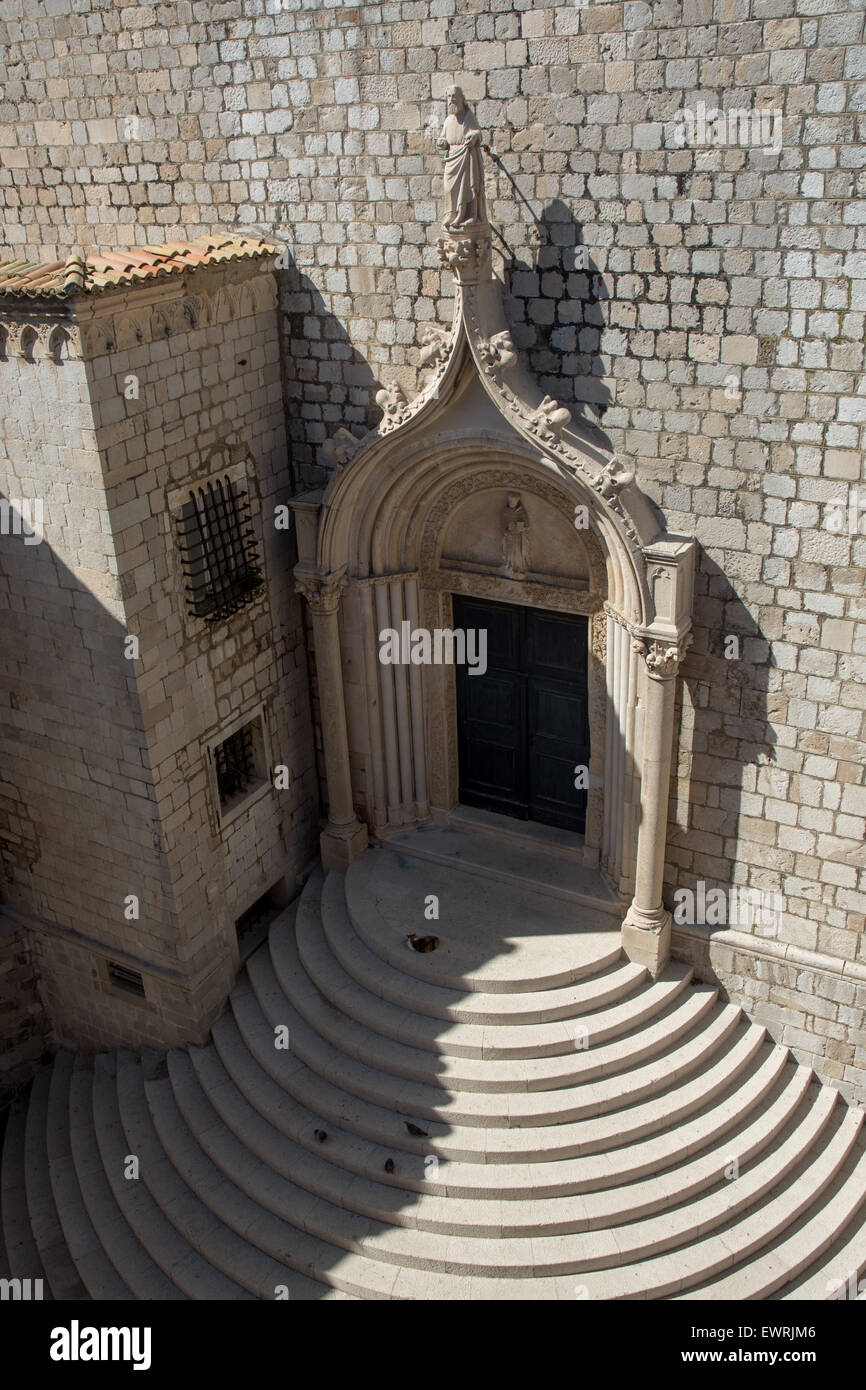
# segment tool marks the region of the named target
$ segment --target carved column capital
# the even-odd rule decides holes
[[[649,676],[660,681],[675,678],[686,652],[692,641],[692,634],[688,633],[677,642],[672,642],[662,639],[655,638],[648,634],[640,634],[635,637],[633,648],[636,653],[644,658]]]
[[[484,224],[477,224],[462,235],[446,229],[446,235],[438,240],[437,245],[440,262],[451,270],[460,285],[470,285],[491,278],[491,256],[492,242],[489,228]]]
[[[303,594],[315,615],[324,615],[336,612],[348,581],[345,568],[329,573],[308,569],[300,565],[295,567],[296,591]]]

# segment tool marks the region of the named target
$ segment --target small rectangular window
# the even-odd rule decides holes
[[[138,972],[116,963],[110,961],[108,965],[108,972],[109,980],[115,987],[143,998],[146,997],[142,975]]]
[[[261,718],[256,718],[234,732],[213,748],[213,757],[221,815],[231,809],[266,781],[267,775]]]
[[[251,519],[249,498],[245,489],[226,475],[194,490],[178,512],[177,523],[187,605],[192,614],[209,622],[225,619],[260,596],[264,589],[264,580]]]

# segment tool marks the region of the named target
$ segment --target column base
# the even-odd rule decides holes
[[[647,969],[654,980],[658,979],[669,959],[672,920],[671,914],[663,909],[650,917],[638,914],[631,908],[622,926],[622,944],[627,957],[633,962]]]
[[[360,857],[367,848],[368,840],[367,825],[356,820],[345,826],[333,827],[329,825],[320,837],[320,851],[323,867],[328,872],[346,872],[351,863]]]

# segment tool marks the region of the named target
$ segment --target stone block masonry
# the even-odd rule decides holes
[[[317,801],[300,609],[291,582],[293,538],[276,527],[277,508],[290,491],[284,436],[273,277],[255,267],[205,270],[154,289],[127,289],[80,301],[67,322],[70,351],[58,364],[39,351],[29,363],[18,350],[25,334],[5,309],[16,344],[7,357],[8,452],[3,494],[45,497],[43,543],[27,547],[22,536],[4,536],[3,582],[16,625],[14,641],[4,647],[3,685],[12,720],[4,720],[4,893],[16,918],[24,922],[38,960],[42,998],[60,1041],[95,1049],[117,1042],[166,1046],[203,1036],[224,1002],[240,958],[234,923],[266,891],[290,897],[312,849]],[[228,474],[247,490],[265,590],[233,616],[209,624],[188,613],[175,515],[193,487]],[[265,738],[255,796],[223,816],[213,768],[213,748],[227,732],[255,717]],[[142,977],[144,998],[123,987],[110,965]],[[288,768],[288,785],[276,791],[271,768]]]
[[[440,165],[435,145],[448,85],[460,83],[488,141],[487,200],[515,343],[547,391],[601,430],[658,506],[661,525],[699,539],[694,647],[685,661],[670,812],[667,888],[734,883],[784,894],[783,945],[864,963],[864,752],[866,508],[864,361],[866,298],[866,37],[860,0],[702,0],[544,5],[453,0],[337,6],[304,0],[234,0],[120,7],[83,0],[63,16],[31,0],[8,0],[0,32],[7,82],[0,107],[0,185],[7,255],[67,256],[70,245],[130,245],[254,225],[288,246],[290,267],[278,273],[286,428],[302,485],[326,478],[320,446],[338,428],[376,422],[375,392],[383,383],[418,389],[423,328],[451,322],[451,281],[436,257]],[[676,116],[706,110],[779,112],[777,152],[724,137],[677,145]],[[172,411],[180,398],[166,380],[163,404]]]
[[[0,1097],[26,1084],[42,1056],[53,1047],[53,1036],[39,993],[37,973],[26,929],[0,912]]]

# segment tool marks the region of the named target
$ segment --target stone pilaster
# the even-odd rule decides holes
[[[328,797],[328,823],[320,839],[322,863],[326,870],[344,871],[367,847],[367,827],[354,815],[338,618],[340,600],[347,583],[345,570],[325,574],[298,565],[294,571],[298,589],[308,601],[312,615],[322,734]]]
[[[691,640],[690,633],[678,643],[657,640],[649,633],[636,637],[635,650],[645,661],[643,752],[640,803],[640,819],[637,843],[634,896],[623,924],[623,947],[630,960],[646,967],[654,978],[658,978],[670,955],[671,916],[664,908],[662,898],[673,738],[676,677],[684,653]]]

